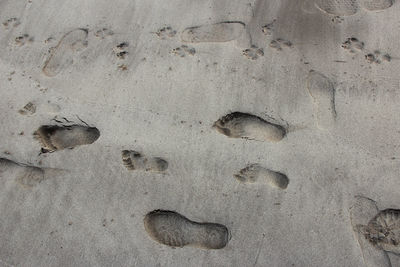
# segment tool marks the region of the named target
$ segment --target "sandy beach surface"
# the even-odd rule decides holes
[[[388,0],[220,0],[216,1],[38,0],[1,0],[0,5],[0,208],[0,266],[400,266],[400,152],[400,2]]]

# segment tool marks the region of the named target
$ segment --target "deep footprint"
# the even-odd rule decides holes
[[[315,0],[315,5],[320,9],[328,14],[338,16],[348,16],[356,14],[358,12],[359,8],[358,0]]]
[[[350,207],[350,218],[352,226],[358,242],[360,246],[364,261],[364,265],[370,267],[375,266],[390,267],[391,265],[390,260],[387,254],[384,250],[380,249],[373,243],[369,242],[369,235],[366,230],[366,225],[368,225],[372,218],[374,218],[379,211],[375,201],[365,197],[360,196],[356,196],[354,204]]]
[[[361,6],[366,9],[370,11],[377,11],[386,9],[392,6],[393,4],[393,0],[360,0]]]
[[[88,44],[87,42],[88,34],[88,30],[79,28],[71,31],[67,33],[61,38],[56,47],[53,48],[44,65],[43,70],[42,68],[44,74],[50,77],[56,76],[59,73],[64,69],[68,67],[73,64],[73,59],[76,53],[86,48]]]
[[[45,173],[43,169],[38,167],[28,165],[24,165],[4,158],[0,158],[0,178],[4,178],[15,177],[16,181],[20,184],[27,187],[32,187],[37,185],[45,180]]]
[[[316,111],[316,116],[317,124],[318,128],[323,129],[329,129],[333,127],[336,118],[335,99],[335,89],[331,81],[325,76],[317,71],[311,70],[309,73],[307,80],[307,85],[308,91],[314,102]]]
[[[233,21],[226,22],[222,22],[213,24],[203,25],[187,28],[181,33],[181,40],[184,42],[194,43],[207,42],[228,42],[240,38],[245,31],[245,25],[243,22]]]
[[[123,150],[122,153],[122,160],[125,167],[129,170],[141,170],[153,172],[161,172],[165,171],[168,167],[168,162],[165,160],[161,158],[157,157],[146,157],[141,154],[138,152],[131,150]]]
[[[284,174],[270,170],[261,166],[258,164],[252,164],[239,171],[239,173],[235,174],[234,177],[241,182],[244,183],[269,184],[270,186],[282,189],[286,189],[289,183],[288,177]]]
[[[97,140],[100,136],[100,132],[97,128],[79,125],[62,126],[52,125],[45,125],[40,127],[35,131],[34,136],[42,145],[42,153],[52,152],[68,148],[73,148],[77,146],[91,144]]]
[[[159,243],[173,247],[181,247],[188,246],[206,249],[222,249],[227,245],[230,235],[228,229],[224,225],[213,223],[199,223],[190,220],[180,214],[173,211],[156,210],[147,214],[144,219],[144,225],[146,230],[150,237]]]
[[[264,141],[277,142],[281,140],[285,137],[286,133],[285,128],[279,125],[271,123],[257,116],[245,113],[238,112],[234,112],[224,116],[215,122],[213,126],[217,131],[231,138],[241,138],[253,140]]]

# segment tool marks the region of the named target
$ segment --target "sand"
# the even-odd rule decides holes
[[[400,141],[399,38],[400,2],[379,1],[383,7],[366,0],[333,1],[323,6],[319,0],[245,1],[221,0],[217,1],[37,0],[22,1],[0,0],[0,122],[0,157],[13,161],[12,169],[0,169],[0,266],[390,266],[400,266],[399,257],[359,240],[352,224],[350,211],[359,195],[372,199],[379,210],[399,209],[400,163],[398,152]],[[144,221],[145,215],[154,210],[174,211],[193,221],[220,224],[229,229],[230,239],[223,249],[207,249],[188,246],[176,249],[154,241],[145,230]],[[230,138],[211,127],[219,118],[234,112],[250,114],[285,128],[286,136],[278,142],[260,141],[241,138]],[[100,137],[91,143],[44,153],[41,144],[32,134],[43,125],[56,125],[66,128],[76,125],[99,129]],[[264,183],[247,185],[235,179],[234,174],[252,163],[285,175],[290,181],[286,189],[281,190]],[[127,169],[121,157],[123,150],[134,150],[147,158],[162,158],[169,166],[161,172]],[[329,84],[329,93],[313,86],[318,98],[311,97],[308,83],[310,72],[318,73],[325,80],[314,84]],[[36,167],[44,171],[44,176],[28,186],[21,185],[21,173]],[[73,135],[70,143],[82,144]]]

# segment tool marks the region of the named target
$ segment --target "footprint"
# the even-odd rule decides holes
[[[206,249],[222,249],[227,245],[230,235],[228,230],[224,225],[213,223],[199,223],[190,220],[178,213],[172,211],[156,210],[147,214],[144,219],[144,225],[146,230],[150,237],[159,243],[173,247],[181,247],[188,246]]]
[[[315,4],[319,9],[328,14],[338,16],[348,16],[356,14],[358,12],[359,8],[358,0],[315,0]]]
[[[367,266],[382,266],[387,267],[391,266],[390,260],[386,252],[378,247],[379,243],[386,239],[385,235],[390,233],[390,231],[382,235],[378,232],[384,228],[379,227],[379,230],[376,229],[378,217],[380,222],[383,216],[386,212],[381,213],[378,209],[375,201],[365,197],[359,196],[355,196],[355,202],[350,209],[350,218],[352,226],[363,255],[364,264]]]
[[[45,173],[42,168],[21,164],[4,158],[0,158],[0,178],[16,177],[16,181],[20,184],[27,187],[32,187],[37,185],[45,180]]]
[[[157,157],[153,157],[149,158],[144,156],[137,152],[132,150],[123,150],[122,153],[122,160],[125,167],[129,170],[141,170],[153,172],[161,172],[165,171],[168,167],[168,162],[165,160],[161,158]]]
[[[390,62],[391,61],[391,57],[389,54],[385,53],[381,53],[381,52],[377,50],[371,53],[367,53],[369,54],[365,55],[365,60],[366,58],[367,62],[371,64],[372,63],[380,64],[383,60],[384,61]]]
[[[102,28],[94,32],[94,35],[99,38],[103,39],[107,37],[107,36],[111,36],[114,35],[114,32],[111,30],[107,28]]]
[[[170,27],[171,26],[167,26],[160,29],[155,33],[159,38],[163,40],[169,38],[173,38],[176,34],[177,32]]]
[[[263,34],[267,35],[271,35],[273,31],[275,22],[276,22],[276,19],[273,20],[273,21],[263,26],[262,25],[262,30]]]
[[[362,51],[364,48],[364,42],[359,41],[357,38],[353,37],[349,38],[348,37],[346,41],[342,43],[342,48],[349,51],[350,53],[354,53],[357,51]]]
[[[239,171],[239,173],[235,174],[234,177],[241,182],[247,184],[249,183],[264,184],[266,183],[273,187],[282,189],[286,189],[288,185],[289,181],[288,177],[284,174],[267,169],[263,167],[258,164],[252,164]]]
[[[121,59],[125,59],[125,58],[128,54],[127,50],[125,49],[129,47],[129,43],[127,42],[122,42],[113,48],[113,52],[114,52],[117,58]]]
[[[307,85],[308,91],[314,102],[316,110],[316,115],[317,127],[321,129],[330,129],[334,124],[336,118],[335,101],[335,89],[331,81],[325,76],[317,71],[311,70],[308,75],[307,81]]]
[[[23,108],[18,111],[21,115],[29,115],[27,114],[31,115],[35,113],[36,111],[36,105],[31,102],[28,102]]]
[[[181,33],[181,41],[191,43],[210,42],[228,42],[240,38],[245,32],[245,23],[238,21],[226,21],[224,22],[219,22],[219,23],[203,25],[187,28]]]
[[[362,7],[370,11],[377,11],[386,9],[392,6],[393,4],[393,0],[360,0],[360,3]]]
[[[64,69],[69,67],[73,63],[73,59],[76,54],[84,49],[88,46],[88,30],[86,29],[78,28],[67,33],[61,38],[56,47],[52,48],[50,54],[45,62],[43,69],[42,69],[44,74],[50,77],[56,76],[59,73]]]
[[[189,55],[193,56],[196,52],[195,48],[184,45],[180,46],[182,47],[178,47],[172,50],[172,53],[181,57],[186,57],[184,56]]]
[[[254,60],[258,59],[258,57],[263,56],[264,56],[264,53],[262,48],[258,48],[257,46],[253,45],[251,47],[242,51],[242,54],[249,59]]]
[[[62,126],[52,125],[44,125],[34,132],[34,137],[42,144],[42,153],[52,152],[68,148],[73,148],[82,145],[91,144],[97,140],[100,136],[100,132],[97,128],[79,125]]]
[[[15,40],[16,45],[21,46],[22,46],[28,43],[32,43],[34,40],[34,38],[30,36],[28,35],[30,34],[23,34],[23,35],[16,37]]]
[[[264,141],[277,142],[284,138],[286,131],[284,127],[269,122],[257,116],[245,113],[238,112],[234,112],[224,116],[215,122],[213,126],[217,131],[231,138],[241,138],[253,140]]]
[[[11,18],[10,18],[3,22],[2,24],[7,30],[10,25],[13,27],[16,27],[20,25],[20,20],[14,17],[13,17]]]
[[[290,47],[288,48],[292,47],[293,44],[289,41],[278,38],[279,39],[273,40],[270,42],[270,47],[275,49],[279,51],[280,51],[284,48],[282,47]]]

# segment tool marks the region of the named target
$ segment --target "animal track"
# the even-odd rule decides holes
[[[264,56],[264,53],[262,48],[258,48],[257,46],[253,45],[251,47],[242,51],[243,55],[247,57],[248,59],[255,60],[259,57],[262,56]]]
[[[187,28],[182,32],[181,36],[181,40],[184,42],[194,43],[207,42],[227,42],[238,39],[245,31],[245,23],[238,21],[227,21],[223,22],[219,22],[219,23],[203,25]]]
[[[362,253],[365,266],[376,266],[391,267],[390,259],[388,256],[386,251],[379,249],[375,243],[370,241],[370,235],[371,231],[367,229],[370,222],[373,221],[371,218],[375,218],[379,212],[377,207],[376,202],[368,198],[360,196],[356,196],[354,204],[350,207],[350,220],[358,242],[361,248]],[[374,226],[370,229],[375,229],[375,223]]]
[[[353,37],[350,38],[349,38],[344,42],[342,44],[342,48],[346,49],[347,50],[351,53],[355,53],[357,51],[362,51],[364,48],[364,42],[359,41],[357,38]]]
[[[317,126],[321,129],[330,129],[333,125],[336,117],[335,100],[335,89],[331,81],[325,76],[317,71],[311,70],[308,75],[307,81],[307,85],[308,91],[314,102],[316,109],[316,114]]]
[[[52,125],[45,125],[40,127],[35,131],[34,136],[42,145],[42,153],[52,152],[68,148],[73,148],[82,145],[91,144],[97,140],[100,136],[100,132],[97,128],[79,125],[62,126]]]
[[[16,27],[20,25],[20,23],[19,19],[18,19],[14,17],[12,18],[10,18],[3,22],[2,24],[7,30],[9,26],[12,25],[14,27]]]
[[[129,43],[127,42],[122,42],[113,48],[113,50],[117,58],[121,59],[125,59],[125,58],[128,54],[129,53],[125,50],[129,45]]]
[[[392,6],[393,4],[393,0],[359,0],[362,7],[370,11],[377,11],[386,9]]]
[[[123,150],[122,153],[122,160],[124,164],[125,167],[129,170],[143,170],[153,172],[161,172],[165,171],[168,167],[168,163],[167,161],[163,159],[158,157],[154,157],[148,158],[137,152],[132,150]]]
[[[234,138],[241,138],[253,140],[264,141],[277,142],[284,138],[286,134],[286,130],[282,126],[271,123],[257,116],[245,113],[238,112],[234,112],[224,116],[215,122],[213,126],[217,131],[229,137]]]
[[[35,186],[44,180],[45,180],[45,174],[44,170],[38,167],[20,164],[5,158],[0,158],[0,178],[16,177],[16,181],[20,184],[27,187],[31,187]]]
[[[161,39],[173,38],[176,34],[177,32],[174,30],[169,26],[165,27],[164,27],[158,30],[155,34]]]
[[[15,38],[15,42],[18,46],[22,46],[26,44],[27,43],[32,43],[34,40],[34,38],[29,36],[28,34],[24,34]]]
[[[292,47],[292,43],[289,41],[278,38],[279,39],[273,40],[270,42],[270,47],[275,49],[279,51],[283,50],[282,49],[282,47],[290,47],[288,48]]]
[[[111,30],[107,28],[102,28],[100,29],[96,31],[95,31],[94,35],[99,38],[103,39],[107,37],[107,36],[111,36],[114,35],[114,32]]]
[[[367,53],[369,54],[365,55],[365,59],[366,59],[368,63],[374,63],[379,64],[383,61],[391,62],[391,56],[388,54],[387,53],[383,54],[379,51],[377,51],[377,50],[372,53]]]
[[[189,55],[193,56],[196,52],[195,48],[186,46],[187,45],[183,45],[180,47],[178,47],[172,50],[172,53],[181,57],[186,57],[184,56]]]
[[[84,49],[89,45],[87,40],[88,36],[88,30],[86,29],[78,28],[67,33],[61,38],[56,47],[52,48],[50,53],[46,61],[42,70],[44,74],[50,77],[56,76],[60,72],[64,69],[68,68],[73,62],[73,60],[76,54]]]
[[[36,105],[31,102],[28,102],[23,108],[18,111],[21,115],[27,115],[27,114],[31,115],[35,113],[36,111]]]
[[[162,244],[174,247],[181,247],[188,246],[206,249],[221,249],[225,247],[229,241],[230,235],[228,229],[224,225],[213,223],[201,223],[192,221],[178,213],[173,211],[156,210],[147,214],[144,219],[144,227],[152,239]]]
[[[263,167],[258,164],[252,164],[239,171],[238,173],[233,176],[238,180],[243,183],[254,183],[261,184],[266,183],[274,187],[282,189],[286,189],[288,185],[289,181],[286,175],[281,173],[270,170]]]
[[[274,22],[275,24],[276,20],[275,18],[271,23],[265,24],[267,25],[262,26],[262,32],[266,35],[271,35],[274,27]]]

